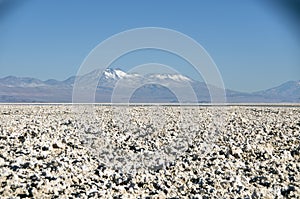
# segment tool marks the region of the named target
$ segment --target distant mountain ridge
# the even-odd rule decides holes
[[[71,77],[63,81],[59,81],[54,79],[50,79],[45,81],[40,80],[36,78],[24,77],[6,76],[8,77],[0,78],[0,86],[15,87],[41,87],[48,86],[63,85],[68,86],[66,85],[71,85],[74,83],[75,77]]]
[[[289,81],[287,82],[282,84],[276,87],[253,93],[259,95],[264,96],[268,99],[277,99],[283,102],[299,102],[300,100],[300,81]]]
[[[186,76],[179,74],[149,74],[143,75],[135,73],[127,73],[119,69],[106,69],[100,77],[95,98],[95,102],[111,102],[114,89],[118,85],[122,91],[138,85],[143,85],[137,88],[131,97],[129,102],[158,102],[165,103],[180,102],[171,88],[175,89],[179,94],[183,96],[187,93],[186,89],[187,85],[191,87],[196,95],[197,102],[201,102],[210,103],[210,97],[208,87],[212,89],[220,89],[211,85],[207,85],[203,82],[196,81]],[[54,103],[59,102],[63,103],[68,102],[72,102],[72,97],[73,87],[76,77],[74,76],[62,81],[51,79],[44,81],[35,78],[8,76],[0,79],[0,102],[4,103],[23,102],[45,102]],[[278,86],[266,90],[249,93],[235,91],[226,89],[226,94],[227,102],[238,103],[300,103],[300,81],[289,81]],[[86,81],[94,81],[95,75],[98,71],[94,71],[80,77],[78,77]],[[127,102],[127,93],[120,93],[118,96],[118,102]],[[189,102],[188,97],[182,102]]]

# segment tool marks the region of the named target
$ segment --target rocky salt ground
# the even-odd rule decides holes
[[[213,107],[187,107],[181,108],[172,106],[156,108],[150,107],[110,107],[100,106],[94,107],[95,114],[88,113],[81,115],[75,114],[71,106],[4,105],[0,107],[0,192],[1,198],[23,198],[27,197],[44,198],[160,198],[300,198],[300,107],[248,107],[230,106],[221,111]],[[129,158],[142,152],[154,152],[164,149],[183,135],[189,137],[188,145],[182,148],[175,153],[165,153],[171,157],[163,166],[159,165],[152,167]],[[115,159],[104,159],[103,153],[99,156],[108,147],[114,149],[110,155],[117,156],[122,150],[125,158],[124,164],[128,163],[140,165],[136,170],[123,170],[113,167]],[[219,127],[212,125],[218,120]],[[129,109],[130,117],[125,115]],[[90,133],[94,138],[90,138]]]

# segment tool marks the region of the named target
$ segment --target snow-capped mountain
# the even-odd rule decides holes
[[[188,88],[193,90],[196,95],[197,102],[210,102],[210,96],[208,91],[208,87],[215,89],[220,89],[202,82],[196,81],[186,76],[179,74],[165,74],[153,73],[149,74],[127,73],[119,69],[106,69],[102,74],[98,71],[93,71],[82,76],[77,77],[73,76],[63,81],[52,79],[44,81],[38,79],[9,76],[0,79],[0,102],[72,102],[72,98],[73,86],[76,79],[81,81],[87,85],[95,81],[99,82],[95,96],[97,102],[111,102],[113,92],[117,93],[118,102],[123,102],[122,99],[127,99],[128,95],[127,91],[134,88],[135,90],[130,99],[131,102],[179,102],[173,91],[180,95],[188,97],[180,100],[189,102]],[[251,93],[238,92],[226,89],[227,101],[230,102],[281,102],[300,102],[300,81],[290,81],[278,86],[267,90]]]
[[[104,87],[109,88],[113,88],[115,87],[117,82],[121,82],[123,86],[132,86],[150,84],[161,84],[167,86],[171,85],[175,85],[179,87],[187,83],[190,83],[195,81],[185,76],[178,74],[165,74],[153,73],[145,74],[131,73],[127,73],[119,69],[106,69],[102,74],[96,75],[99,71],[93,71],[91,75],[91,73],[88,75],[94,76],[88,79],[92,79],[94,78],[99,79],[98,86],[98,88],[102,88]],[[100,75],[100,80],[99,78]]]
[[[170,81],[170,80],[179,82],[183,81],[192,82],[193,80],[187,77],[180,74],[151,74],[147,76],[149,77],[148,78],[164,81],[165,80]]]
[[[109,69],[111,68],[107,69],[103,72],[103,76],[105,76],[102,78],[109,79],[114,79],[116,80],[128,77],[132,76],[131,75],[119,69]]]
[[[168,81],[178,81],[176,82],[187,81],[192,82],[193,80],[187,77],[180,74],[168,74],[152,73],[144,75],[143,75],[136,73],[127,73],[125,72],[120,69],[106,69],[101,77],[101,79],[106,79],[104,80],[112,79],[118,81],[116,80],[125,79],[130,79],[134,80],[141,79],[153,80]]]

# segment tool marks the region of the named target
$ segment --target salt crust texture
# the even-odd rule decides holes
[[[36,105],[0,105],[0,198],[137,198],[280,198],[300,198],[300,107],[265,107],[229,106],[221,110],[215,107],[178,107],[174,106],[156,107],[145,106],[123,107],[94,106],[94,113],[76,114],[71,106],[57,105],[40,106]]]

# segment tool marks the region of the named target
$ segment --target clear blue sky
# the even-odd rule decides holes
[[[295,28],[295,24],[281,10],[259,0],[249,1],[231,0],[227,1],[215,0],[194,0],[186,1],[156,0],[148,1],[144,0],[118,1],[50,0],[41,1],[37,0],[12,0],[6,1],[0,0],[0,77],[11,75],[35,77],[45,80],[51,78],[62,80],[76,74],[82,61],[93,48],[102,41],[112,35],[128,29],[143,27],[162,27],[177,30],[193,38],[203,46],[211,56],[217,65],[223,78],[226,88],[244,91],[255,91],[278,85],[286,81],[300,79],[300,39]],[[181,73],[193,77],[193,71],[187,66],[177,67]],[[145,57],[145,64],[149,61]],[[118,65],[123,64],[119,60]]]

